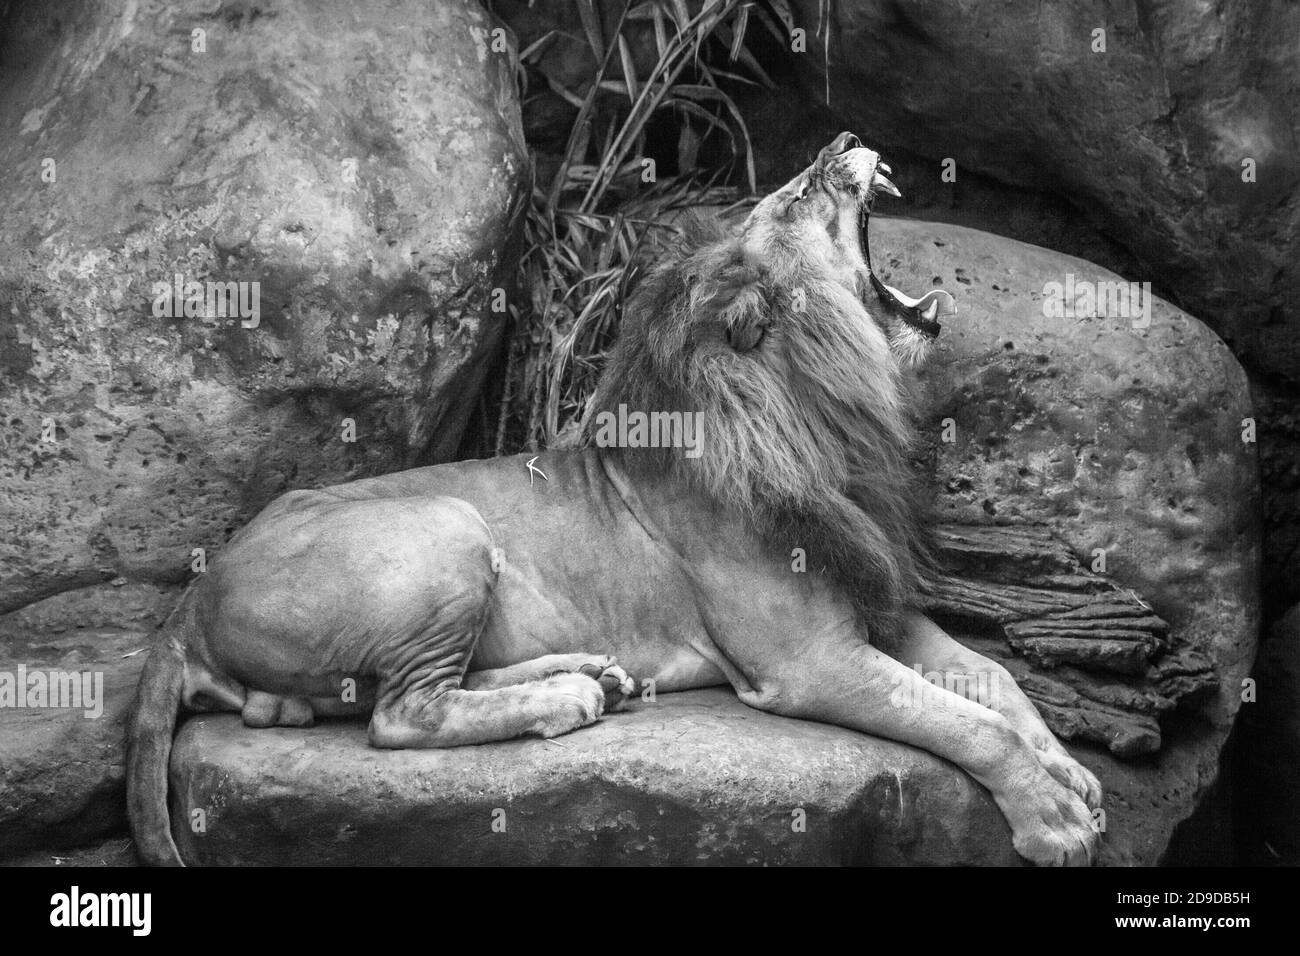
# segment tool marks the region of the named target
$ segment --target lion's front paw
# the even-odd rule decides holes
[[[604,703],[606,712],[612,712],[620,708],[635,692],[636,687],[635,682],[623,669],[617,665],[615,657],[607,656],[583,665],[578,672],[598,680],[605,693]]]
[[[1100,837],[1087,806],[1078,795],[1044,774],[1029,792],[1012,795],[1008,800],[999,802],[1012,828],[1013,846],[1020,855],[1039,866],[1089,866],[1095,859]]]
[[[1096,776],[1066,752],[1058,746],[1054,748],[1040,748],[1035,750],[1040,761],[1055,780],[1075,793],[1082,799],[1090,811],[1098,809],[1102,801],[1102,787]]]
[[[539,693],[542,713],[534,727],[534,732],[543,737],[555,737],[595,722],[603,713],[605,702],[605,690],[598,680],[580,673],[567,673],[552,676],[539,682],[537,688]]]

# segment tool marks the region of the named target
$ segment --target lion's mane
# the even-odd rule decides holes
[[[626,308],[620,333],[589,408],[585,438],[592,444],[593,422],[601,410],[694,411],[702,412],[703,448],[699,458],[687,458],[680,449],[603,449],[642,481],[673,475],[755,529],[787,561],[794,547],[806,550],[808,572],[828,574],[854,604],[873,644],[888,640],[895,631],[899,614],[914,598],[925,556],[917,505],[918,478],[909,462],[914,433],[903,400],[901,374],[880,336],[870,334],[871,319],[857,298],[817,271],[815,263],[753,261],[737,238],[716,225],[696,223],[640,285]]]

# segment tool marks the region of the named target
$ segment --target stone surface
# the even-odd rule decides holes
[[[57,850],[39,850],[0,860],[0,867],[132,867],[139,866],[132,839],[128,836],[120,834],[77,847]]]
[[[1132,758],[1156,752],[1163,744],[1161,720],[1186,700],[1192,704],[1219,681],[1216,664],[1157,614],[1136,591],[1086,566],[1048,526],[1039,524],[981,524],[937,525],[932,536],[933,551],[943,572],[929,577],[922,603],[928,614],[961,630],[991,635],[989,652],[1002,660],[1037,703],[1049,727],[1061,739],[1100,744],[1119,757]]]
[[[380,751],[367,746],[363,723],[330,723],[306,730],[249,730],[233,715],[195,717],[184,724],[172,761],[173,830],[187,862],[210,864],[683,864],[1016,863],[1008,831],[990,797],[955,768],[923,752],[837,728],[763,714],[741,704],[729,689],[711,689],[638,700],[629,709],[555,741],[526,740],[440,751]],[[205,832],[186,826],[202,809]],[[492,830],[496,810],[503,810],[504,833]],[[807,829],[795,832],[800,808]]]
[[[1252,414],[1244,373],[1223,342],[1200,321],[1157,299],[1145,329],[1120,316],[1051,318],[1044,314],[1044,284],[1053,281],[1110,281],[1118,278],[1082,260],[965,228],[876,217],[871,226],[873,256],[886,281],[914,294],[936,285],[957,295],[957,315],[947,323],[925,377],[928,410],[923,431],[937,474],[939,520],[967,523],[1036,523],[1052,529],[1089,568],[1103,549],[1108,577],[1138,593],[1169,625],[1172,638],[1212,662],[1219,684],[1163,716],[1164,740],[1157,760],[1126,764],[1107,756],[1097,772],[1107,787],[1110,806],[1130,807],[1142,835],[1137,859],[1152,860],[1219,774],[1219,757],[1241,703],[1242,681],[1249,672],[1259,633],[1259,486],[1254,445],[1242,442],[1242,420]],[[1007,661],[1029,692],[1049,709],[1067,702],[1067,684],[1084,692],[1089,682],[1067,667],[1032,671],[998,639],[972,642]],[[944,420],[951,420],[953,442],[943,442]],[[1112,675],[1106,683],[1122,691],[1125,682]]]
[[[286,488],[328,484],[454,456],[507,316],[492,309],[491,292],[511,277],[528,172],[511,56],[489,49],[493,22],[473,0],[356,5],[345,0],[242,2],[20,0],[6,5],[0,36],[7,80],[0,98],[0,449],[0,614],[53,594],[117,578],[166,584],[188,575],[194,548],[212,549]],[[186,281],[259,283],[260,322],[252,328],[233,318],[155,316],[153,286],[179,273]],[[355,421],[356,442],[345,441],[345,418]]]
[[[135,691],[151,636],[143,632],[111,627],[88,626],[51,637],[35,634],[29,640],[8,634],[0,644],[0,674],[17,675],[20,664],[30,673],[53,670],[102,675],[103,710],[99,718],[87,718],[82,709],[0,706],[0,859],[39,848],[48,851],[73,846],[122,830],[125,825],[124,721]]]
[[[1031,0],[975,0],[959,5],[933,0],[899,4],[880,0],[846,0],[829,8],[830,107],[871,141],[908,148],[936,161],[949,156],[963,169],[994,175],[1005,183],[1046,188],[1089,210],[1134,252],[1143,268],[1178,294],[1180,304],[1201,316],[1259,365],[1294,379],[1300,366],[1295,307],[1300,298],[1300,263],[1289,249],[1300,223],[1300,161],[1296,147],[1300,118],[1300,9],[1285,0],[1112,5],[1103,9],[1083,0],[1044,4]],[[824,31],[796,63],[806,74],[809,95],[825,96]],[[815,27],[825,6],[815,0],[797,0],[800,22]],[[1242,159],[1255,160],[1255,183],[1242,182]],[[1096,29],[1104,30],[1105,52],[1094,50]]]
[[[1243,824],[1244,862],[1255,865],[1296,865],[1300,860],[1300,604],[1281,617],[1261,646],[1255,667],[1256,687],[1253,702],[1243,706],[1240,727],[1243,779],[1239,781],[1237,798],[1249,811]]]
[[[1259,493],[1255,446],[1242,441],[1242,420],[1252,415],[1244,373],[1223,342],[1201,322],[1156,298],[1145,329],[1119,316],[1051,318],[1044,314],[1045,282],[1114,281],[1119,277],[1069,256],[961,227],[876,217],[870,226],[873,254],[885,280],[905,290],[943,286],[956,294],[958,313],[947,325],[924,376],[928,411],[923,434],[935,461],[939,494],[937,516],[941,521],[1045,524],[1069,544],[1087,566],[1104,550],[1106,574],[1138,592],[1181,638],[1216,662],[1223,686],[1210,709],[1226,729],[1240,704],[1240,680],[1248,671],[1258,635]],[[944,419],[951,419],[953,442],[943,441]]]

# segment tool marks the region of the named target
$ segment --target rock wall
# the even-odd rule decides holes
[[[0,613],[57,593],[109,581],[177,583],[190,574],[194,548],[214,549],[277,493],[454,457],[507,319],[491,295],[512,277],[529,174],[510,51],[493,50],[493,22],[473,0],[353,5],[345,0],[181,3],[118,0],[96,3],[10,3],[2,36],[7,83],[0,95],[0,438]],[[237,282],[240,301],[207,297]],[[201,307],[185,307],[196,282]],[[179,281],[182,296],[159,293]]]

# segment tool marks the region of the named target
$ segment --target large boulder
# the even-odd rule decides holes
[[[286,488],[321,485],[453,457],[503,332],[502,289],[513,272],[529,175],[510,51],[489,16],[472,0],[398,0],[378,6],[335,0],[216,2],[18,0],[0,25],[7,82],[0,96],[0,462],[0,614],[56,593],[124,576],[131,581],[178,582],[194,567],[196,548],[211,549]],[[215,299],[188,313],[164,289],[187,283],[241,283],[243,312],[223,315]]]
[[[1300,86],[1300,8],[1287,0],[1099,5],[1082,0],[1045,4],[1032,0],[973,0],[957,5],[939,0],[844,0],[829,7],[814,0],[796,0],[801,23],[822,33],[797,62],[818,100],[828,93],[830,108],[874,143],[902,146],[935,160],[931,176],[939,178],[941,158],[953,158],[959,182],[964,168],[1063,195],[1093,214],[1136,255],[1145,278],[1161,283],[1259,366],[1294,379],[1300,363],[1295,303],[1300,300],[1300,265],[1286,240],[1300,227]]]
[[[46,862],[64,848],[123,830],[125,822],[124,724],[166,592],[149,585],[133,585],[121,581],[59,594],[0,619],[0,860],[40,848]],[[51,697],[49,673],[78,676],[81,707],[61,696],[72,685],[59,682],[58,698]],[[23,686],[22,699],[10,698],[17,685]]]
[[[939,517],[960,524],[1036,529],[1059,540],[1091,571],[1102,549],[1108,576],[1168,622],[1170,639],[1154,666],[1169,687],[1195,679],[1194,693],[1170,692],[1163,710],[1140,675],[1113,671],[1106,656],[1072,665],[1015,654],[1003,635],[973,630],[962,637],[1008,661],[1064,730],[1100,715],[1123,724],[1117,700],[1134,709],[1151,702],[1151,732],[1140,747],[1070,743],[1106,785],[1104,863],[1156,864],[1215,778],[1256,644],[1259,528],[1254,446],[1243,442],[1241,421],[1251,414],[1243,373],[1222,342],[1199,321],[1156,299],[1148,320],[1105,316],[1050,317],[1044,309],[1045,283],[1113,281],[1116,277],[1081,260],[960,227],[881,219],[872,223],[873,247],[886,280],[913,294],[939,284],[957,292],[959,304],[924,384],[930,403],[924,430],[940,481]],[[660,697],[554,742],[524,740],[439,753],[379,753],[366,747],[361,723],[329,723],[310,730],[249,731],[234,716],[194,717],[182,728],[172,760],[173,827],[183,854],[194,862],[763,862],[994,863],[1011,861],[1008,833],[984,793],[958,770],[914,749],[828,726],[748,711],[726,689]],[[504,833],[492,829],[495,810],[503,811]],[[806,831],[791,828],[802,808]]]
[[[1153,758],[1129,762],[1107,753],[1094,768],[1106,785],[1113,829],[1118,812],[1136,863],[1158,861],[1176,825],[1188,818],[1220,773],[1220,757],[1242,701],[1259,634],[1260,494],[1250,398],[1244,371],[1223,342],[1205,324],[1156,298],[1146,310],[1116,308],[1109,298],[1089,309],[1084,289],[1104,290],[1120,278],[1079,259],[961,227],[889,219],[872,222],[872,244],[886,281],[906,289],[933,283],[956,291],[959,305],[925,374],[929,403],[925,435],[934,456],[940,519],[971,524],[1029,524],[1050,529],[1091,571],[1099,569],[1169,623],[1170,650],[1149,676],[1169,688],[1194,678],[1198,685],[1176,710],[1153,709],[1165,733]],[[1031,669],[1000,640],[972,637],[981,648],[1004,659],[1050,718],[1074,708],[1112,710],[1120,700],[1151,698],[1150,685],[1106,668],[1058,666]],[[1074,291],[1062,317],[1058,289]]]
[[[1015,863],[1009,832],[990,796],[962,773],[931,755],[847,730],[760,713],[741,704],[730,689],[717,688],[641,700],[581,731],[550,742],[533,739],[438,751],[381,751],[368,746],[363,723],[327,723],[308,730],[249,730],[232,714],[188,720],[176,742],[171,774],[173,829],[185,860],[204,864],[345,865],[780,864]]]
[[[1243,863],[1257,865],[1293,865],[1300,857],[1300,604],[1292,608],[1275,624],[1267,640],[1262,642],[1255,668],[1257,686],[1249,704],[1243,708],[1239,731],[1243,742],[1239,762],[1241,776],[1235,798],[1251,811],[1242,822]]]

